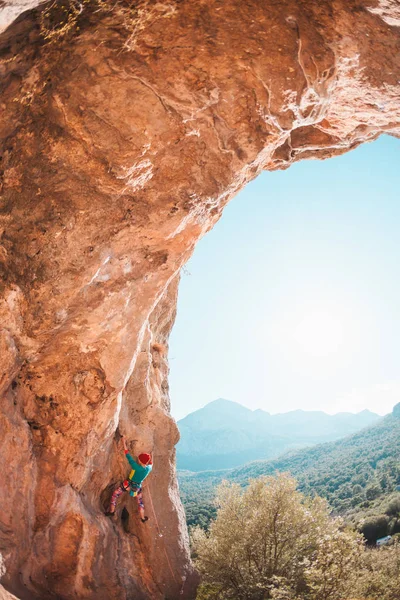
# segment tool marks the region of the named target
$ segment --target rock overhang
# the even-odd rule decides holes
[[[327,2],[224,0],[117,3],[118,11],[105,10],[94,0],[65,36],[43,33],[43,8],[22,15],[2,34],[2,110],[0,118],[2,164],[0,230],[2,399],[1,428],[5,479],[12,484],[0,488],[2,507],[0,544],[8,569],[4,581],[7,588],[23,597],[39,598],[51,593],[61,598],[139,598],[192,597],[195,576],[190,562],[187,533],[175,477],[174,447],[179,435],[169,412],[167,348],[169,332],[174,322],[179,271],[193,251],[196,241],[216,222],[229,199],[263,169],[283,169],[304,158],[325,158],[342,153],[383,133],[400,134],[400,34],[396,3],[334,0]],[[143,530],[129,501],[124,504],[130,518],[112,524],[102,516],[104,498],[126,469],[118,447],[116,428],[134,441],[133,451],[153,451],[156,463],[148,488],[164,536],[160,539],[153,518]],[[22,503],[17,519],[12,505]],[[49,16],[44,27],[56,26]]]

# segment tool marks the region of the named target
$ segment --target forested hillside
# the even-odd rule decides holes
[[[360,524],[363,518],[369,521],[381,517],[379,532],[384,535],[390,528],[397,530],[397,514],[395,506],[400,490],[400,416],[396,407],[392,415],[389,415],[377,424],[341,440],[319,445],[288,454],[272,461],[256,461],[239,468],[223,471],[192,474],[183,471],[179,476],[182,498],[185,506],[189,525],[197,523],[205,527],[215,512],[213,501],[216,486],[224,479],[245,485],[249,479],[278,472],[289,472],[299,481],[299,489],[308,495],[318,494],[327,499],[335,513],[346,515],[347,519]],[[384,514],[391,502],[393,515]],[[398,516],[400,520],[400,502]]]

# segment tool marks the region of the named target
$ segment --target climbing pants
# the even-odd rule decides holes
[[[115,509],[117,502],[118,498],[125,492],[133,490],[138,502],[138,507],[144,509],[144,504],[143,500],[142,487],[136,488],[132,488],[129,480],[125,480],[115,489],[112,495],[110,503]]]

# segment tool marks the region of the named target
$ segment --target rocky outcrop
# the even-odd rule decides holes
[[[1,405],[0,432],[3,476],[0,488],[0,549],[8,566],[2,585],[21,598],[102,599],[193,597],[195,579],[189,558],[187,535],[174,472],[174,446],[179,437],[176,425],[169,415],[167,348],[169,331],[173,323],[179,272],[198,240],[216,222],[229,199],[263,169],[283,169],[301,158],[326,158],[344,152],[383,133],[400,134],[400,35],[397,2],[368,0],[286,1],[226,0],[178,0],[105,3],[89,0],[80,4],[61,2],[22,15],[1,35],[1,152],[0,267],[2,278],[0,298]],[[130,499],[123,500],[117,521],[106,520],[101,511],[112,487],[127,471],[118,443],[118,431],[130,438],[132,451],[153,451],[156,465],[144,494],[151,520],[142,526]]]
[[[40,4],[45,0],[3,0],[0,4],[0,32],[4,31],[8,26],[24,12],[34,8]]]
[[[18,600],[15,596],[9,593],[0,585],[0,600]]]
[[[8,593],[0,583],[0,600],[19,600],[13,595]],[[0,581],[3,576],[4,575],[6,570],[4,564],[3,558],[1,554],[0,555]]]

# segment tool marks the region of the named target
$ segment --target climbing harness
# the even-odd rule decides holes
[[[126,483],[128,485],[125,487],[126,491],[130,490],[130,496],[135,497],[142,491],[142,485],[137,483],[133,481],[133,477],[135,473],[135,469],[132,469],[128,477],[128,480],[123,481],[124,487]]]

